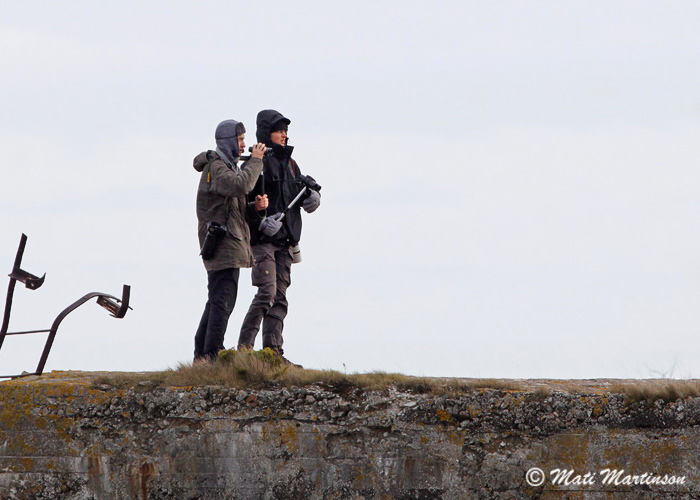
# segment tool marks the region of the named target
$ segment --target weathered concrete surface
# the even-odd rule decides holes
[[[626,403],[621,395],[607,393],[603,384],[581,385],[585,393],[483,390],[455,398],[389,392],[335,391],[321,387],[250,391],[221,388],[154,388],[146,384],[127,390],[95,385],[88,374],[69,379],[66,374],[0,383],[0,499],[207,499],[543,499],[604,498],[681,499],[700,498],[700,400]],[[535,466],[545,472],[542,486],[529,486],[525,474]],[[616,484],[603,484],[603,469],[623,470]],[[683,484],[625,484],[632,481],[643,482],[651,478],[684,480]],[[573,470],[565,484],[555,484],[555,469]]]

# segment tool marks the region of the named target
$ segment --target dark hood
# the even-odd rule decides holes
[[[215,136],[217,147],[227,156],[229,161],[234,162],[240,157],[240,152],[238,149],[238,135],[245,133],[245,128],[242,123],[236,121],[231,119],[221,122],[216,129]]]
[[[256,134],[257,141],[263,143],[270,148],[274,145],[271,141],[271,129],[274,124],[281,120],[285,120],[288,126],[291,122],[291,121],[276,110],[263,110],[258,113],[256,123],[257,127]]]
[[[193,165],[194,169],[198,172],[202,172],[204,168],[209,162],[211,158],[210,155],[211,151],[206,151],[199,154],[195,157],[193,161]]]

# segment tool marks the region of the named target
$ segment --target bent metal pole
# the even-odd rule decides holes
[[[15,286],[18,281],[24,283],[26,287],[32,290],[38,289],[44,282],[46,274],[40,278],[21,269],[21,263],[27,239],[23,233],[10,277],[2,325],[0,329],[0,349],[6,336],[40,333],[49,333],[47,340],[38,365],[36,371],[32,373],[25,372],[20,375],[0,375],[0,378],[15,378],[33,375],[41,375],[43,371],[58,328],[67,315],[92,298],[97,298],[97,304],[104,308],[115,318],[123,318],[129,309],[130,291],[130,285],[123,285],[122,295],[121,299],[104,293],[96,292],[89,293],[66,308],[56,317],[50,329],[8,332],[10,317]]]

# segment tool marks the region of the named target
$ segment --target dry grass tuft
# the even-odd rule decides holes
[[[700,396],[700,381],[694,380],[672,380],[663,379],[659,380],[649,380],[641,381],[631,384],[616,384],[610,387],[610,393],[622,393],[629,402],[635,402],[644,401],[653,402],[657,400],[672,402]]]
[[[180,364],[174,369],[158,372],[106,375],[96,380],[96,385],[105,384],[120,387],[145,387],[162,386],[181,387],[204,386],[222,386],[240,389],[244,388],[261,389],[265,388],[318,385],[337,392],[350,392],[356,389],[386,391],[391,387],[403,392],[440,395],[457,395],[472,392],[479,389],[514,390],[521,390],[521,387],[512,381],[493,379],[469,380],[416,377],[393,373],[377,372],[358,374],[346,374],[331,370],[312,370],[300,368],[286,363],[267,348],[261,351],[238,351],[231,349],[220,352],[216,362],[200,362],[192,364]]]

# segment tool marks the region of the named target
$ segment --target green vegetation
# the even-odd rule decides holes
[[[346,374],[331,370],[313,370],[300,368],[286,362],[269,349],[258,351],[247,350],[239,351],[231,349],[220,352],[216,362],[198,362],[191,364],[180,364],[176,368],[160,372],[136,373],[119,373],[104,375],[96,380],[95,384],[106,384],[123,387],[140,385],[185,387],[196,386],[218,386],[260,389],[264,388],[319,385],[333,390],[350,391],[355,389],[387,391],[391,386],[400,391],[441,395],[466,393],[479,389],[522,390],[516,382],[494,379],[473,380],[447,379],[408,376],[394,373],[376,372],[360,374]]]

